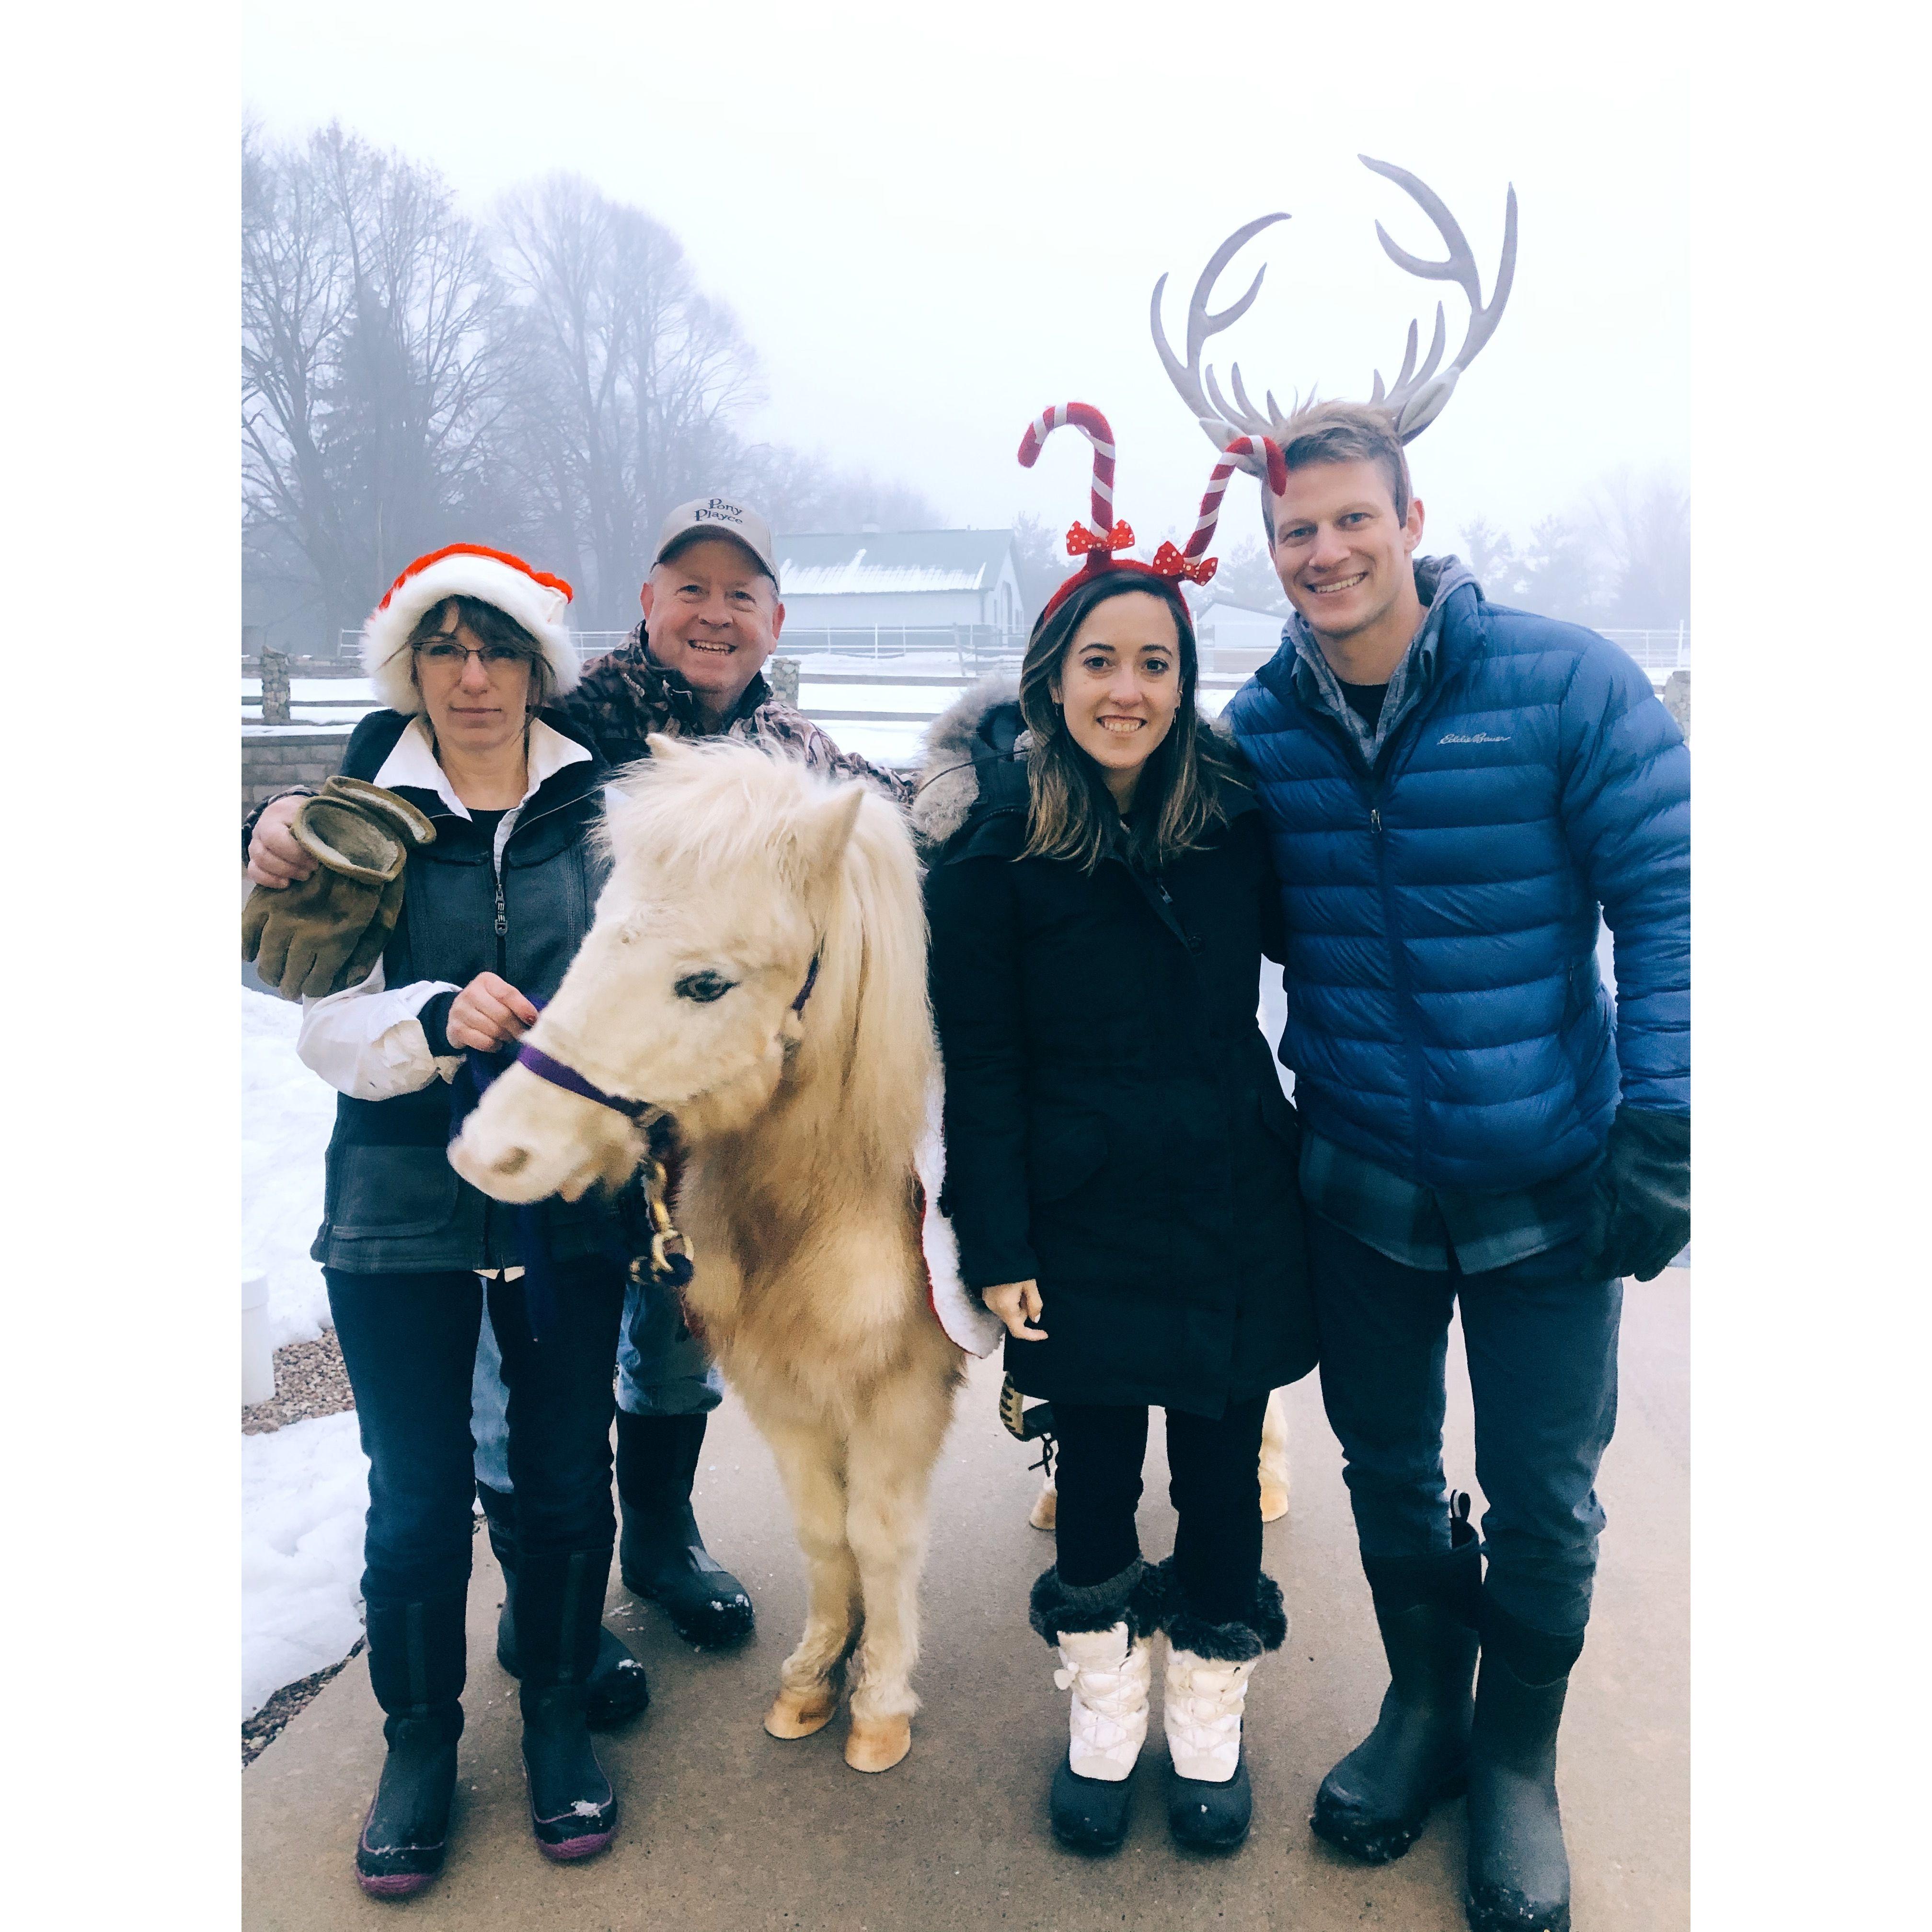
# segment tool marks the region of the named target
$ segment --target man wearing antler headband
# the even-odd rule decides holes
[[[1468,1919],[1474,1928],[1568,1928],[1569,1880],[1553,1775],[1568,1676],[1582,1648],[1603,1516],[1593,1482],[1616,1420],[1617,1340],[1624,1276],[1652,1280],[1688,1240],[1688,752],[1636,664],[1593,632],[1492,604],[1458,560],[1417,557],[1424,522],[1403,449],[1434,418],[1499,320],[1514,269],[1516,208],[1510,191],[1501,268],[1486,304],[1472,250],[1448,208],[1413,175],[1363,158],[1418,202],[1448,246],[1438,262],[1382,243],[1409,273],[1460,284],[1472,310],[1463,345],[1445,368],[1443,310],[1420,367],[1414,326],[1395,384],[1362,403],[1255,409],[1236,369],[1231,404],[1201,354],[1254,301],[1261,280],[1219,314],[1206,305],[1215,278],[1273,214],[1237,230],[1208,262],[1190,304],[1184,361],[1166,344],[1154,290],[1154,333],[1168,374],[1217,448],[1267,435],[1282,446],[1286,487],[1263,486],[1269,546],[1292,610],[1280,650],[1232,699],[1226,714],[1258,776],[1288,926],[1283,1062],[1294,1069],[1324,1405],[1337,1434],[1391,1680],[1374,1730],[1322,1783],[1311,1822],[1325,1840],[1372,1864],[1406,1852],[1438,1798],[1468,1791]],[[1478,1474],[1488,1504],[1480,1544],[1442,1463],[1446,1330],[1460,1304],[1474,1404]],[[1618,995],[1613,1008],[1594,959],[1599,914],[1613,934]]]

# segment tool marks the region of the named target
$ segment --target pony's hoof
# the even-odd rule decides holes
[[[894,1767],[907,1756],[910,1745],[910,1719],[904,1714],[873,1720],[853,1718],[844,1752],[848,1764],[855,1770],[868,1773],[882,1772]]]
[[[1260,1517],[1264,1523],[1273,1522],[1286,1516],[1289,1509],[1289,1497],[1287,1488],[1270,1484],[1263,1484],[1260,1491]]]
[[[1028,1519],[1030,1526],[1040,1530],[1051,1530],[1055,1528],[1057,1521],[1057,1490],[1050,1486],[1042,1488],[1033,1504]]]
[[[802,1691],[782,1688],[764,1718],[764,1728],[769,1735],[781,1739],[797,1739],[815,1734],[830,1722],[836,1711],[838,1699],[835,1688],[820,1684]]]

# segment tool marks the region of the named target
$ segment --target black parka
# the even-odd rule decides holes
[[[1280,956],[1278,899],[1258,810],[1240,794],[1232,823],[1156,878],[1112,855],[1089,874],[1072,862],[1023,856],[1029,798],[1023,759],[981,764],[978,798],[928,872],[932,994],[945,1069],[946,1209],[958,1239],[964,1281],[975,1290],[1031,1277],[1039,1282],[1047,1341],[1006,1340],[1006,1370],[1024,1393],[1071,1402],[1168,1406],[1208,1417],[1306,1373],[1317,1358],[1295,1179],[1299,1131],[1255,1016],[1262,953]]]
[[[432,819],[438,836],[408,857],[403,908],[382,957],[386,986],[436,980],[464,986],[481,973],[492,970],[539,1004],[554,994],[590,927],[608,866],[588,835],[602,813],[606,768],[594,755],[556,771],[520,808],[498,863],[493,840],[431,790],[404,785],[398,793]],[[310,1251],[325,1265],[357,1272],[413,1272],[520,1266],[524,1261],[516,1210],[492,1201],[458,1176],[446,1156],[452,1126],[452,1090],[440,1078],[418,1091],[374,1102],[338,1094],[336,1124],[327,1154],[323,1222]],[[574,1203],[549,1200],[539,1208],[552,1257],[564,1261],[605,1250],[611,1240],[612,1212],[599,1192]],[[341,769],[349,776],[373,780],[411,722],[401,714],[383,710],[365,716],[351,736]],[[556,712],[545,711],[543,722],[581,743]]]

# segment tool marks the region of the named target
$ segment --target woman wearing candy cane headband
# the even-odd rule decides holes
[[[1174,1771],[1168,1810],[1176,1838],[1196,1847],[1232,1848],[1246,1835],[1251,1807],[1240,1724],[1249,1676],[1286,1633],[1279,1588],[1262,1572],[1257,1456],[1269,1390],[1306,1374],[1316,1360],[1294,1172],[1297,1129],[1254,1016],[1261,955],[1282,951],[1259,815],[1235,758],[1196,710],[1196,642],[1179,584],[1213,575],[1206,550],[1233,460],[1219,464],[1187,548],[1132,558],[1132,532],[1112,514],[1113,440],[1100,412],[1077,403],[1048,411],[1028,428],[1019,456],[1030,465],[1053,428],[1076,427],[1094,446],[1092,517],[1067,538],[1082,566],[1050,598],[1028,641],[1018,698],[950,722],[968,752],[931,790],[922,829],[944,844],[928,873],[933,1003],[946,1066],[946,1208],[958,1240],[962,1278],[1008,1325],[1006,1370],[1022,1391],[1052,1400],[1058,1444],[1058,1561],[1033,1588],[1031,1622],[1060,1655],[1055,1682],[1072,1693],[1069,1749],[1053,1774],[1049,1811],[1058,1836],[1081,1850],[1112,1850],[1125,1835],[1132,1772],[1148,1726],[1154,1638],[1168,1636],[1164,1718]],[[1150,1406],[1164,1408],[1178,1532],[1173,1556],[1150,1567],[1134,1530]]]

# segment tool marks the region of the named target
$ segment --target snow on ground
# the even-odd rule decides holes
[[[368,1471],[352,1412],[300,1420],[274,1432],[242,1437],[242,1718],[247,1718],[279,1688],[342,1660],[362,1634],[359,1586]],[[334,1092],[296,1058],[299,1006],[242,988],[243,1267],[267,1270],[273,1345],[315,1338],[329,1321],[320,1268],[307,1255],[322,1214],[324,1151],[334,1118]]]
[[[297,1059],[294,1047],[302,1016],[299,1005],[244,989],[241,991],[242,1099],[242,1252],[244,1270],[265,1270],[268,1276],[268,1318],[272,1346],[314,1339],[329,1322],[321,1270],[308,1253],[322,1218],[324,1153],[334,1117],[334,1092]]]
[[[363,1633],[359,1579],[369,1466],[360,1448],[353,1412],[300,1420],[274,1432],[242,1438],[242,1720],[254,1714],[275,1690],[342,1660]]]
[[[296,702],[291,704],[290,716],[291,727],[340,727],[346,732],[368,712],[379,708],[372,703],[357,709],[314,706]],[[259,700],[244,702],[241,720],[244,725],[262,729]]]

